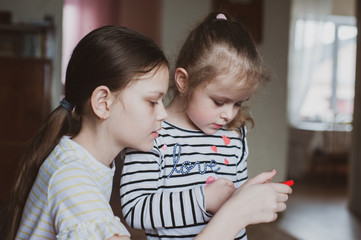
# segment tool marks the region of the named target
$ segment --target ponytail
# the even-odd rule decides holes
[[[80,121],[72,117],[72,113],[59,105],[50,115],[40,130],[33,139],[29,147],[21,159],[17,170],[16,177],[11,193],[7,217],[8,221],[4,224],[3,235],[7,235],[6,240],[11,240],[15,239],[16,233],[19,226],[26,201],[37,176],[38,171],[45,160],[50,154],[51,152],[59,142],[62,136],[67,135],[74,135],[78,133],[80,129]]]

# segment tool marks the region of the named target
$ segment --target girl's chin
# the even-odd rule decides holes
[[[152,150],[153,146],[154,146],[154,142],[152,141],[149,143],[145,143],[141,145],[139,145],[138,144],[137,149],[144,152],[148,152],[148,151]]]
[[[202,132],[208,135],[210,135],[214,134],[219,130],[217,129],[201,129]]]

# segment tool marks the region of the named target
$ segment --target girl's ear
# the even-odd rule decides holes
[[[108,87],[101,85],[103,86],[98,86],[93,92],[91,98],[91,106],[94,113],[98,118],[102,121],[106,119],[110,116],[110,107],[113,102],[113,95],[111,91],[110,91]]]
[[[187,72],[184,68],[177,68],[175,71],[175,83],[177,88],[180,93],[185,93],[186,89],[187,89],[188,81],[189,76]]]

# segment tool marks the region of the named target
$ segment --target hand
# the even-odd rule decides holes
[[[238,189],[235,192],[230,200],[235,201],[234,205],[235,204],[242,206],[242,216],[247,219],[247,225],[265,222],[271,222],[277,220],[277,213],[286,210],[286,205],[285,203],[288,199],[288,194],[292,194],[292,189],[288,186],[284,184],[280,183],[270,183],[271,179],[275,176],[276,172],[275,169],[271,171],[262,173],[253,178],[249,180]]]
[[[231,197],[226,201],[199,235],[194,239],[199,240],[208,239],[206,240],[227,239],[233,239],[241,229],[251,224],[270,222],[276,220],[278,212],[284,211],[286,207],[285,203],[288,198],[288,194],[292,194],[292,189],[287,185],[280,183],[272,183],[270,182],[277,172],[273,169],[272,171],[262,173],[244,183],[241,187],[234,191]],[[222,230],[227,229],[227,231]]]
[[[207,212],[216,213],[221,206],[229,199],[235,190],[235,188],[233,182],[227,179],[223,178],[219,178],[209,185],[204,188],[205,199],[206,209]]]

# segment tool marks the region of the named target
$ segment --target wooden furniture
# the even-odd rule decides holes
[[[43,123],[51,110],[50,102],[51,90],[52,60],[47,58],[46,40],[48,32],[44,26],[18,25],[0,25],[0,203],[3,204],[9,200],[9,195],[14,179],[19,160],[25,151],[29,142]],[[29,47],[35,38],[41,40],[30,49]],[[28,36],[34,36],[33,40]]]
[[[48,57],[49,53],[48,49],[49,47],[49,36],[52,31],[53,33],[53,27],[50,25],[19,24],[0,24],[0,56],[5,57],[20,57],[41,58],[43,59]]]
[[[342,176],[346,177],[348,170],[348,164],[351,147],[351,131],[335,130],[326,131],[320,132],[322,144],[321,147],[314,149],[311,159],[310,170],[311,176],[317,177],[330,178],[334,178]]]
[[[12,183],[19,159],[26,149],[27,143],[40,127],[50,111],[50,102],[51,60],[37,59],[15,58],[0,58],[0,71],[1,75],[0,80],[0,155],[1,159],[0,164],[0,201],[4,201],[8,198],[8,194]]]

